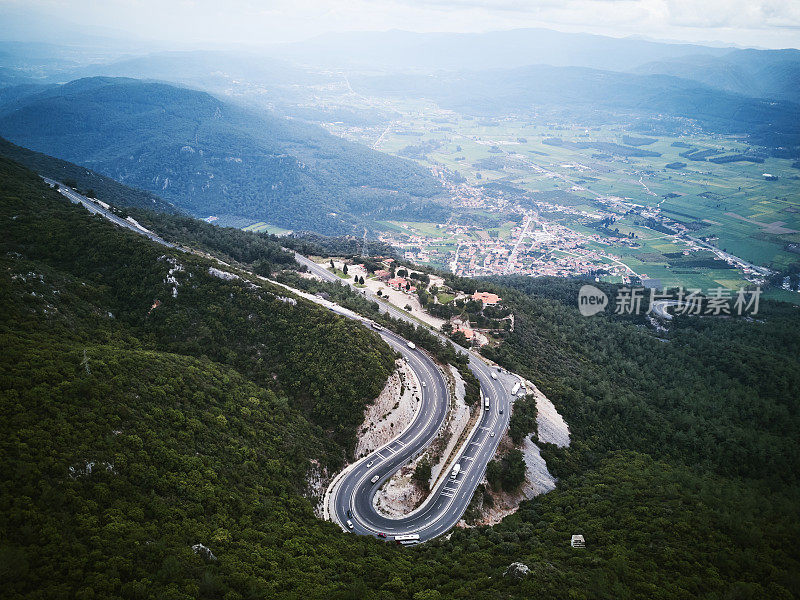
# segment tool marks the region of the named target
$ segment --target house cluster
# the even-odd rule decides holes
[[[412,285],[410,281],[405,278],[401,277],[394,277],[387,280],[386,283],[389,287],[399,291],[406,291],[410,293],[414,293],[417,289],[415,285]]]
[[[389,287],[395,290],[410,293],[415,293],[417,289],[416,284],[417,283],[405,277],[397,276],[392,276],[392,272],[390,270],[394,262],[394,259],[388,258],[382,261],[382,265],[386,268],[375,271],[375,276]]]
[[[468,319],[464,319],[457,317],[450,320],[453,333],[460,332],[464,335],[465,339],[472,344],[476,344],[482,347],[490,341],[484,332],[472,328]],[[472,300],[477,301],[482,303],[483,307],[493,306],[497,306],[502,299],[496,294],[488,292],[476,291],[468,297]]]

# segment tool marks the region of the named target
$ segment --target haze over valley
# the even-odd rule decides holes
[[[209,3],[73,3],[0,1],[0,62],[1,386],[0,556],[7,598],[578,598],[791,598],[800,595],[798,490],[800,411],[800,14],[790,1],[711,4],[680,2],[389,2]]]

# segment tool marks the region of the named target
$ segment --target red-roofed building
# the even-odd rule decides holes
[[[497,304],[502,299],[497,295],[492,293],[486,292],[481,292],[475,291],[472,296],[472,300],[478,301],[482,302],[484,306],[493,306]]]
[[[472,341],[474,337],[474,332],[471,328],[459,326],[454,329],[454,333],[455,332],[459,331],[463,333],[465,337],[468,341]]]
[[[405,289],[407,282],[405,278],[399,277],[395,277],[388,280],[387,285],[396,289]]]

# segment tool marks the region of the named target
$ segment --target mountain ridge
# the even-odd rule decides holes
[[[442,191],[440,185],[427,171],[411,162],[379,153],[361,145],[338,138],[313,125],[254,112],[222,101],[208,93],[162,83],[120,78],[97,77],[79,80],[57,87],[47,87],[0,107],[0,134],[12,142],[84,166],[131,186],[154,192],[197,216],[230,215],[294,229],[311,229],[324,233],[350,233],[358,223],[387,211],[411,215],[423,210],[445,211],[432,200]]]

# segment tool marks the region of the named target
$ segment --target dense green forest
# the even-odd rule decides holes
[[[380,389],[392,367],[393,355],[371,332],[268,285],[220,278],[211,268],[229,270],[207,260],[156,245],[71,205],[33,174],[8,161],[0,159],[0,221],[3,231],[0,279],[0,404],[3,413],[0,453],[0,573],[5,598],[461,598],[493,600],[497,598],[790,598],[799,595],[797,448],[800,360],[797,309],[765,302],[757,319],[676,319],[661,340],[636,319],[579,316],[574,303],[578,282],[511,278],[482,284],[499,292],[515,315],[515,329],[491,357],[535,382],[551,398],[571,427],[572,445],[563,451],[545,445],[543,452],[559,481],[557,490],[528,502],[497,526],[455,530],[450,536],[411,550],[348,534],[314,517],[305,482],[312,459],[335,469],[351,448],[363,407]],[[513,561],[531,568],[525,577],[504,575]],[[570,549],[569,537],[578,532],[587,538],[585,550]],[[505,481],[514,484],[515,466],[510,458]]]
[[[139,223],[163,237],[186,247],[213,253],[217,257],[249,267],[262,276],[277,268],[298,268],[290,252],[284,251],[284,247],[309,255],[330,256],[353,256],[362,254],[364,241],[352,236],[326,236],[308,231],[300,231],[281,237],[229,227],[220,227],[198,219],[178,214],[178,209],[155,194],[127,186],[84,167],[18,146],[0,137],[0,155],[25,166],[43,176],[51,178],[77,189],[80,193],[93,195],[112,205],[113,209],[122,216],[133,216]],[[368,250],[372,255],[395,256],[395,250],[387,244],[376,240],[368,240]]]
[[[0,155],[16,162],[44,176],[77,188],[85,192],[92,191],[106,202],[118,207],[137,207],[168,214],[177,213],[178,209],[155,194],[124,185],[110,178],[75,164],[18,146],[0,136]]]
[[[17,144],[79,164],[129,185],[152,192],[195,215],[263,221],[289,229],[304,229],[333,234],[362,232],[361,222],[388,216],[410,218],[422,215],[446,215],[446,208],[432,199],[442,192],[438,181],[413,162],[387,155],[337,137],[316,126],[267,114],[258,114],[217,99],[204,92],[133,79],[97,77],[77,80],[61,86],[44,86],[0,105],[0,134]]]

